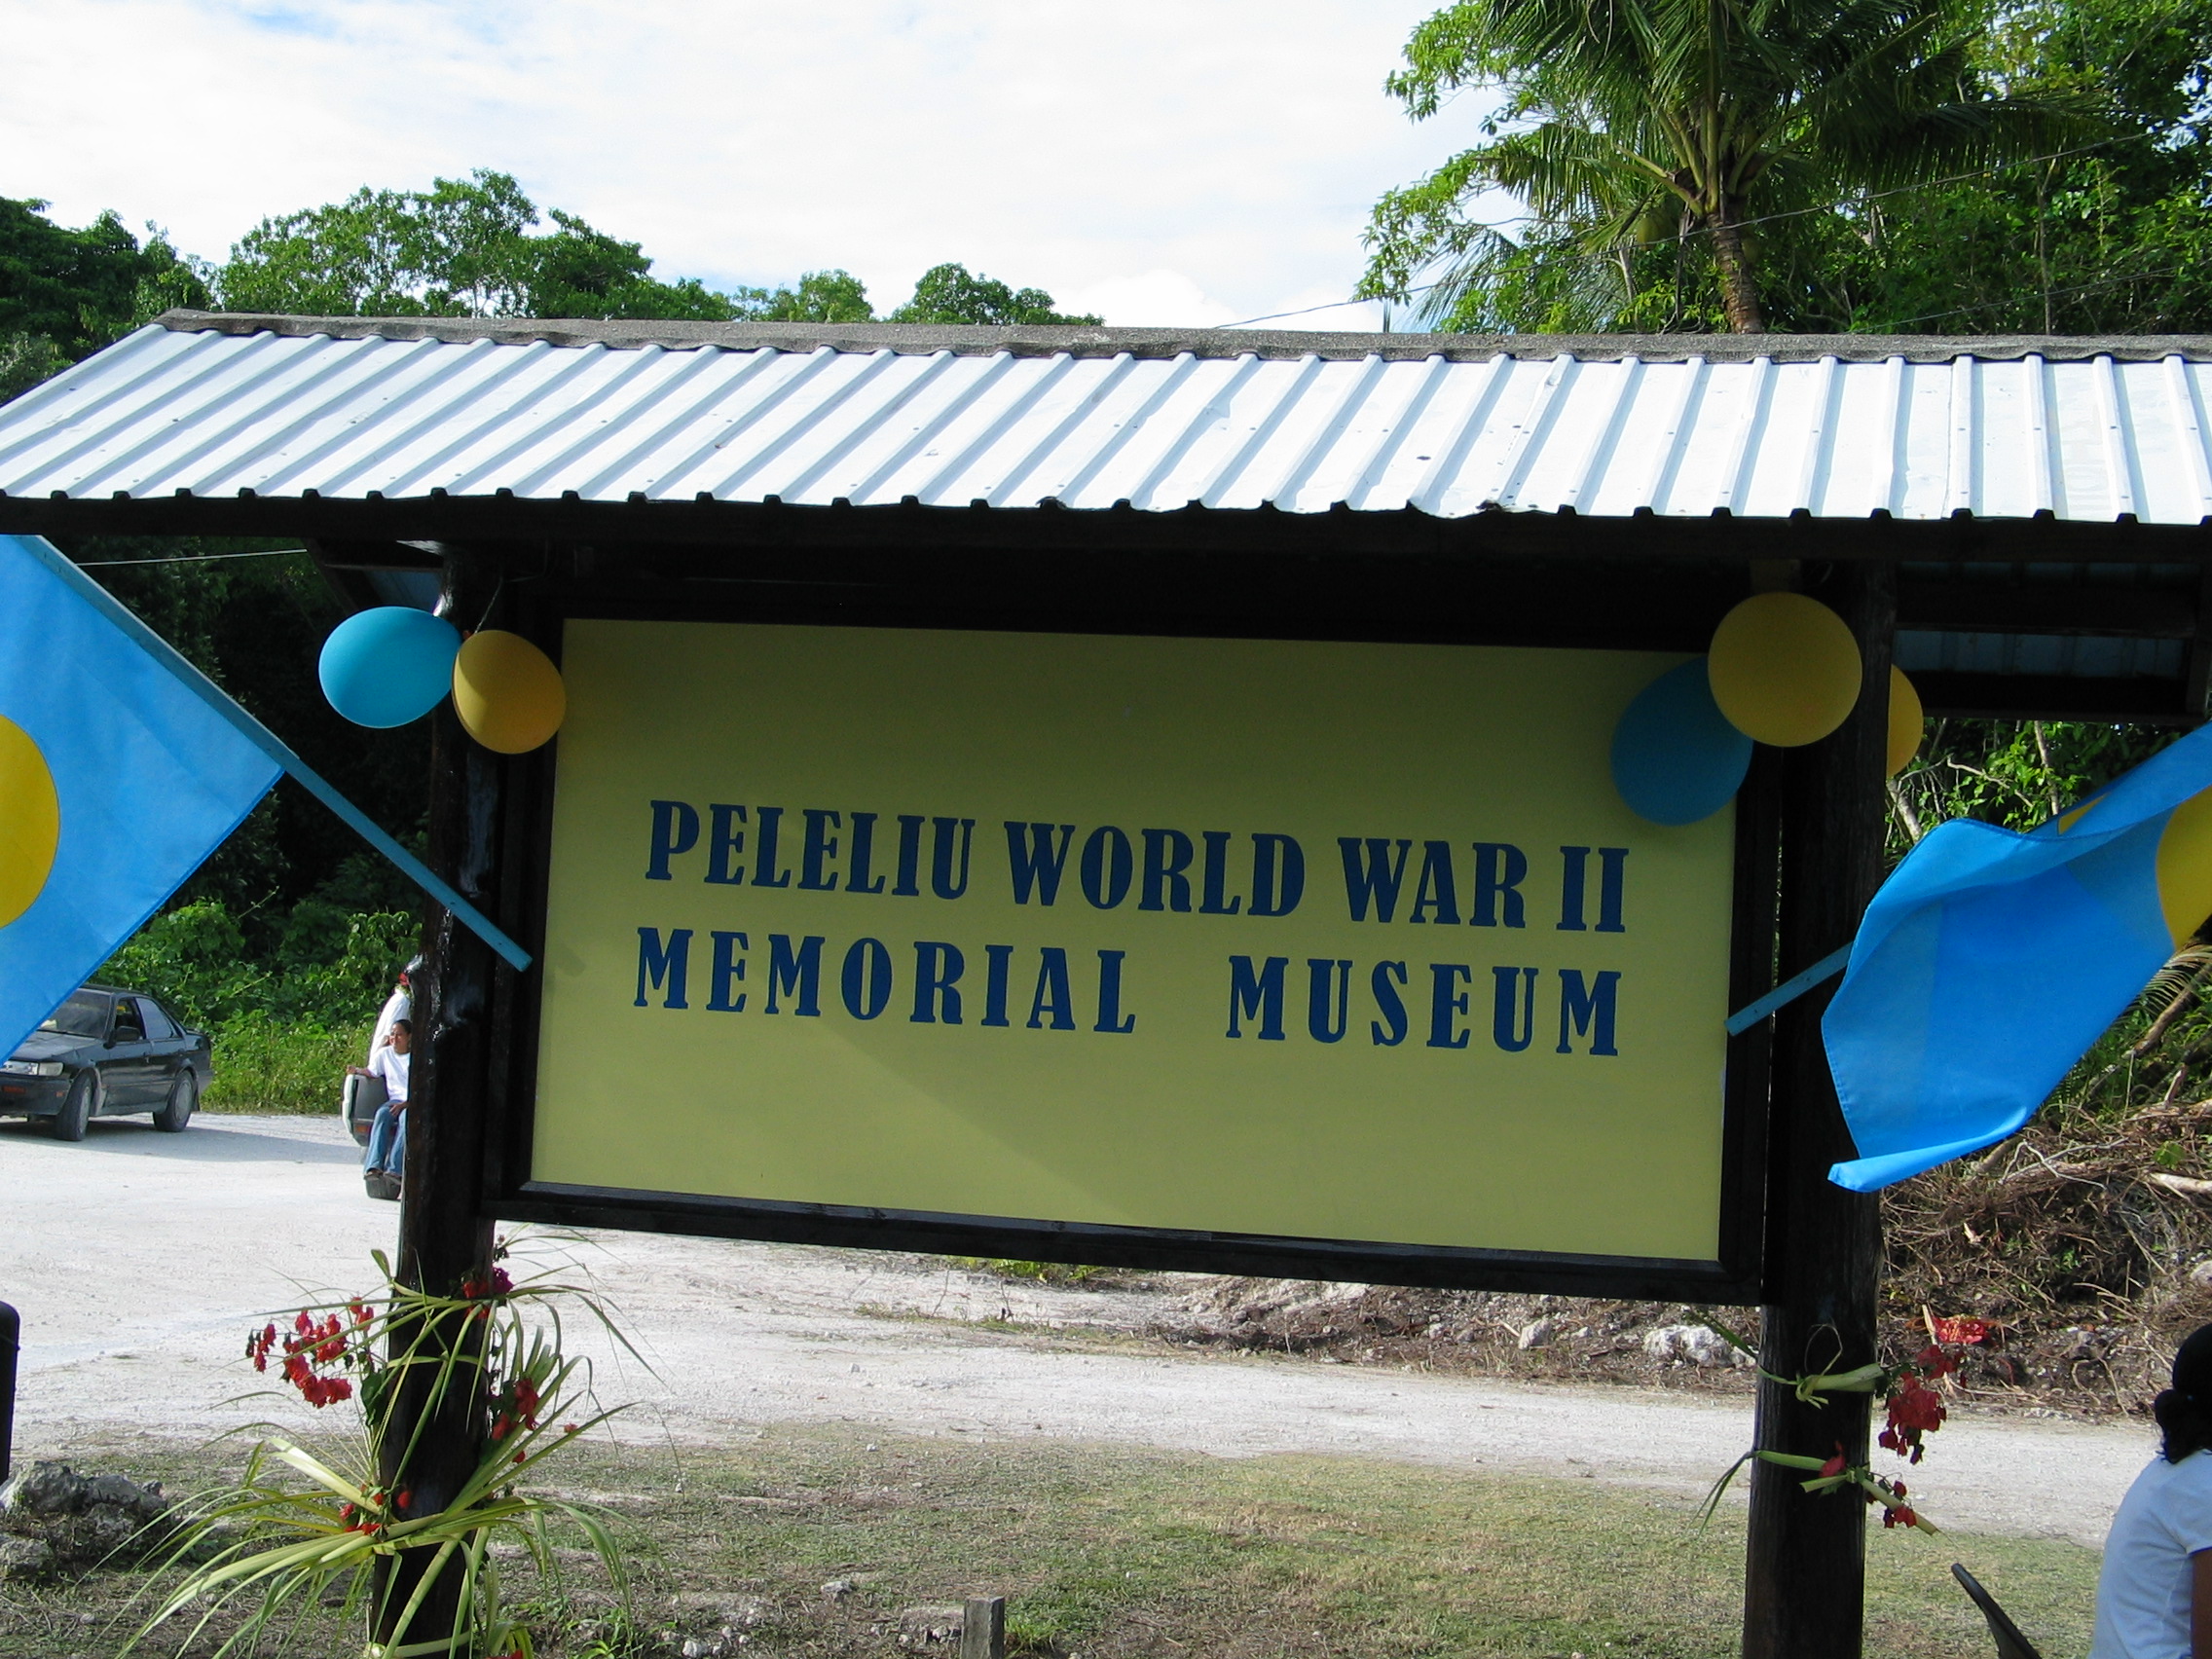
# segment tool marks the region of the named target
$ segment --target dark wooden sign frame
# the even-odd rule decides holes
[[[517,977],[502,969],[488,1038],[496,1056],[488,1098],[484,1212],[502,1219],[803,1243],[1163,1270],[1739,1305],[1760,1301],[1767,1169],[1768,1029],[1764,1022],[1727,1042],[1718,1250],[1712,1260],[1530,1252],[1217,1233],[751,1199],[541,1182],[530,1179],[541,970]],[[1224,629],[1221,616],[1155,609],[1151,629],[1101,623],[1092,607],[1030,606],[1018,622],[973,594],[917,604],[911,594],[855,616],[854,607],[735,584],[675,603],[628,586],[550,573],[543,580],[514,584],[512,610],[500,618],[560,659],[563,624],[572,618],[988,629],[1436,643],[1435,628],[1380,635],[1372,626],[1332,632],[1272,624]],[[1773,985],[1778,768],[1756,765],[1738,801],[1729,1008],[1745,1006]],[[499,904],[526,949],[542,958],[558,740],[536,754],[506,762],[497,829],[508,889]],[[1517,644],[1493,624],[1460,644]],[[1600,648],[1623,648],[1617,628],[1608,628]],[[1562,645],[1555,626],[1540,643]]]

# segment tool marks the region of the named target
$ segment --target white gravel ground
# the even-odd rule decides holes
[[[1747,1405],[1632,1389],[1526,1386],[1265,1357],[1133,1352],[1034,1327],[1138,1328],[1160,1312],[1165,1291],[1088,1291],[1009,1283],[910,1257],[598,1232],[566,1251],[589,1274],[652,1365],[650,1374],[597,1344],[603,1399],[638,1402],[622,1432],[630,1439],[717,1441],[777,1423],[836,1421],[911,1433],[1086,1439],[1237,1456],[1295,1451],[1586,1478],[1694,1493],[1744,1450],[1751,1428]],[[258,1381],[240,1358],[246,1330],[301,1296],[372,1288],[371,1248],[391,1246],[397,1207],[363,1197],[354,1150],[333,1119],[201,1117],[184,1135],[159,1135],[143,1120],[94,1121],[85,1142],[67,1146],[21,1123],[0,1124],[0,1293],[23,1318],[17,1456],[61,1456],[127,1431],[207,1437],[254,1419],[301,1419],[308,1409],[271,1396],[240,1400]],[[1931,1515],[1956,1530],[2061,1536],[2099,1546],[2118,1499],[2154,1449],[2143,1428],[1955,1416],[1911,1482]],[[1033,1328],[1015,1334],[968,1325],[1004,1316]]]

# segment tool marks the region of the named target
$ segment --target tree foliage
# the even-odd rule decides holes
[[[44,201],[0,199],[0,399],[15,395],[171,306],[206,303],[201,269],[178,255],[158,231],[142,245],[111,211],[79,230],[57,225],[46,216]]]
[[[239,242],[214,280],[224,310],[339,315],[445,315],[823,322],[877,321],[863,281],[842,268],[809,272],[788,285],[714,290],[695,278],[662,281],[639,243],[619,240],[558,208],[540,210],[510,175],[480,168],[465,180],[438,179],[428,191],[360,190],[344,202],[266,219]],[[932,269],[889,320],[912,322],[1098,322],[1096,317],[1061,317],[1046,292],[971,275],[963,265],[946,264]]]
[[[1419,118],[1456,89],[1484,84],[1503,95],[1483,143],[1377,203],[1364,294],[1409,301],[1424,324],[1457,328],[1565,331],[1718,329],[1743,320],[1729,309],[1723,218],[1739,217],[1756,313],[1771,326],[1813,331],[2203,327],[2212,246],[2205,93],[2212,13],[2193,0],[2047,0],[1993,8],[1984,0],[1729,0],[1709,7],[1471,0],[1424,22],[1390,87]],[[1727,19],[1740,31],[1707,55],[1729,74],[1686,79],[1659,48],[1702,18]],[[1575,21],[1597,43],[1578,55],[1536,32],[1546,18],[1558,30]],[[1698,204],[1705,178],[1740,180],[1740,206]],[[1661,117],[1723,82],[1701,126]],[[1508,196],[1526,211],[1510,231],[1480,222]]]
[[[949,263],[933,267],[919,279],[912,299],[890,314],[887,321],[908,323],[1012,325],[1100,325],[1102,318],[1091,314],[1064,315],[1054,311],[1052,296],[1038,288],[1014,289],[1001,280],[971,274],[963,264]]]

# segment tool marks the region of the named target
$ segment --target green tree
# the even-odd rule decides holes
[[[842,269],[813,272],[803,275],[794,287],[781,287],[772,292],[756,289],[745,291],[743,315],[749,320],[819,322],[870,322],[876,320],[863,281]]]
[[[927,271],[919,280],[912,298],[889,315],[888,321],[903,323],[1025,325],[1099,325],[1102,319],[1095,315],[1064,315],[1054,312],[1052,296],[1038,288],[1012,289],[1002,281],[971,274],[963,264],[942,264]]]
[[[1638,251],[1673,240],[1678,296],[1692,240],[1710,261],[1726,327],[1751,333],[1767,327],[1764,222],[1833,209],[1861,196],[2035,152],[2089,130],[2086,105],[2065,94],[2006,95],[1975,71],[1986,17],[1974,0],[1467,0],[1423,21],[1386,86],[1418,120],[1435,114],[1451,92],[1482,85],[1503,93],[1480,144],[1379,203],[1370,224],[1366,297],[1407,298],[1432,267],[1443,273],[1421,313],[1456,326],[1495,312],[1500,296],[1552,318],[1611,322],[1649,309],[1655,275]],[[1518,240],[1468,217],[1469,204],[1496,191],[1525,203],[1531,226]]]
[[[204,304],[207,296],[197,268],[177,254],[157,231],[142,246],[113,212],[102,213],[92,225],[73,230],[49,220],[44,201],[0,199],[0,399],[13,396],[101,347],[171,305]]]
[[[429,191],[358,191],[345,202],[265,219],[236,245],[214,283],[224,310],[312,314],[543,316],[726,320],[745,313],[742,303],[691,279],[664,283],[648,275],[652,262],[638,245],[599,232],[575,215],[552,209],[550,233],[535,233],[541,212],[510,175],[479,168],[466,180],[437,179]]]
[[[2068,151],[1881,202],[1821,227],[1798,256],[1799,268],[1817,276],[1805,294],[1825,325],[1885,331],[2176,332],[2212,328],[2212,11],[2194,0],[2043,0],[2004,12],[1981,48],[1979,70],[1995,84],[2024,95],[2072,97],[2097,109],[2107,135]]]

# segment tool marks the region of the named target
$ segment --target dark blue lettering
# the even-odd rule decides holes
[[[705,881],[711,884],[737,885],[744,881],[744,869],[735,860],[744,851],[745,830],[735,827],[746,822],[747,810],[743,805],[714,804],[710,807],[710,857]]]
[[[1029,1029],[1046,1029],[1045,1014],[1051,1014],[1050,1029],[1074,1031],[1073,1001],[1066,951],[1060,947],[1042,947],[1039,973],[1027,1025]]]
[[[1005,825],[1009,845],[1010,867],[1014,901],[1017,904],[1029,904],[1033,891],[1040,904],[1049,907],[1055,903],[1074,826],[1008,821]],[[1053,844],[1053,830],[1058,831],[1057,846]]]
[[[1431,919],[1424,911],[1432,911],[1435,923],[1456,925],[1459,922],[1451,844],[1440,839],[1424,842],[1424,856],[1409,922],[1421,923]]]
[[[1258,1020],[1260,1040],[1283,1041],[1282,1011],[1285,973],[1289,960],[1284,957],[1268,957],[1263,968],[1255,972],[1251,956],[1234,955],[1229,958],[1231,977],[1227,1037],[1241,1038],[1240,1018]]]
[[[1408,983],[1407,965],[1402,962],[1381,962],[1371,973],[1371,990],[1382,1017],[1382,1021],[1371,1021],[1371,1041],[1376,1046],[1398,1046],[1406,1040],[1409,1027],[1407,1013],[1399,990]]]
[[[1493,1043],[1500,1050],[1514,1053],[1528,1049],[1531,1041],[1534,1002],[1539,970],[1532,968],[1517,969],[1508,965],[1492,968],[1494,981],[1493,1006]],[[1516,1029],[1517,1002],[1519,1018]]]
[[[652,825],[646,879],[672,880],[669,865],[671,858],[688,852],[696,843],[699,831],[699,818],[695,808],[681,800],[652,800]]]
[[[933,820],[934,830],[932,870],[932,889],[940,900],[957,900],[965,894],[969,880],[974,820],[938,817]],[[954,846],[953,837],[958,830],[958,881],[953,880]]]
[[[1556,931],[1585,931],[1584,906],[1587,864],[1590,848],[1578,846],[1561,846],[1563,859],[1562,914]]]
[[[870,883],[873,829],[878,817],[877,813],[854,811],[850,818],[850,841],[847,881],[845,891],[871,895],[883,892],[885,884],[883,876],[877,875]]]
[[[1192,911],[1191,885],[1186,873],[1197,852],[1189,836],[1181,830],[1169,829],[1146,829],[1141,831],[1144,844],[1144,867],[1140,910],[1188,912]]]
[[[1616,1015],[1616,993],[1621,975],[1617,970],[1597,973],[1595,985],[1586,985],[1581,972],[1564,969],[1560,970],[1562,1002],[1558,1054],[1573,1053],[1570,1036],[1588,1036],[1590,1055],[1618,1055],[1614,1043]]]
[[[1121,1012],[1123,963],[1126,953],[1121,950],[1099,949],[1100,975],[1097,1020],[1093,1027],[1094,1032],[1110,1034],[1126,1034],[1134,1030],[1134,1014],[1124,1016]]]
[[[779,806],[758,806],[756,819],[756,852],[752,883],[758,888],[784,888],[791,886],[791,871],[777,869],[781,818],[786,810]]]
[[[1476,883],[1470,924],[1488,927],[1500,926],[1500,909],[1502,903],[1502,925],[1513,929],[1526,927],[1524,898],[1518,889],[1528,872],[1528,860],[1524,852],[1512,844],[1474,842]]]
[[[962,1024],[962,998],[956,987],[966,968],[963,953],[953,944],[940,941],[915,941],[916,978],[911,1023]]]
[[[986,944],[987,971],[985,1014],[979,1023],[987,1027],[1007,1027],[1010,1023],[1007,1014],[1010,962],[1014,947],[1008,944]]]
[[[1101,826],[1087,838],[1080,862],[1080,881],[1086,898],[1095,908],[1112,909],[1124,900],[1133,880],[1133,850],[1127,835],[1116,826]]]
[[[841,994],[846,1011],[856,1019],[872,1020],[882,1014],[891,997],[893,973],[890,952],[879,940],[864,938],[855,941],[845,954],[841,974]]]
[[[903,814],[899,816],[900,833],[897,882],[893,889],[893,896],[913,897],[921,896],[918,884],[922,825],[926,822],[923,816]]]
[[[1302,899],[1306,876],[1306,868],[1302,846],[1294,837],[1284,834],[1255,832],[1253,889],[1248,914],[1257,917],[1273,917],[1291,914]]]
[[[1309,959],[1309,1032],[1314,1040],[1328,1045],[1341,1041],[1346,1031],[1348,1016],[1348,985],[1353,963],[1348,960]]]
[[[1468,1046],[1469,1034],[1458,1028],[1456,1016],[1464,1014],[1469,1007],[1469,994],[1456,987],[1471,980],[1471,970],[1463,964],[1431,964],[1432,983],[1432,1001],[1430,1030],[1426,1046],[1444,1049],[1463,1049]]]
[[[1602,847],[1597,849],[1601,862],[1600,920],[1595,931],[1618,933],[1625,932],[1623,916],[1625,863],[1629,850],[1625,848]]]
[[[747,935],[742,932],[714,931],[711,936],[714,947],[710,1001],[707,1008],[715,1012],[742,1012],[746,1002],[746,994],[740,991],[732,999],[730,992],[734,984],[743,981],[746,976],[746,961],[734,952],[749,949]]]
[[[765,1008],[767,1014],[781,1013],[777,999],[780,994],[793,998],[793,1014],[814,1017],[820,1016],[819,994],[821,955],[825,940],[821,936],[806,936],[794,952],[790,935],[773,934],[769,936],[770,954]]]
[[[662,1007],[681,1010],[688,1007],[685,999],[688,948],[694,931],[687,929],[672,930],[664,944],[657,928],[639,927],[639,968],[635,1007],[646,1007],[648,989],[665,989]]]
[[[1201,831],[1204,848],[1203,877],[1199,914],[1230,915],[1237,913],[1241,906],[1241,897],[1225,896],[1227,854],[1234,832],[1223,830]]]
[[[841,817],[838,812],[821,809],[803,809],[805,827],[798,889],[813,891],[833,891],[836,886],[835,871],[825,872],[826,862],[837,857],[838,837],[827,833],[830,830],[841,828]]]
[[[1400,839],[1394,843],[1395,859],[1391,859],[1392,843],[1383,838],[1339,837],[1351,921],[1366,921],[1372,904],[1376,921],[1390,923],[1400,891],[1410,840]]]

